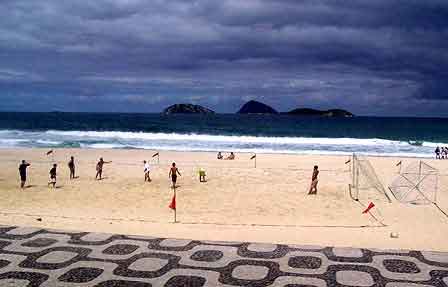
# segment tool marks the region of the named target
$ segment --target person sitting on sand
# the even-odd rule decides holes
[[[27,177],[27,173],[26,172],[27,167],[30,166],[30,163],[28,163],[24,160],[22,160],[22,162],[19,166],[19,171],[21,182],[20,187],[23,189],[25,186],[26,181]]]
[[[56,182],[57,166],[57,164],[53,164],[53,166],[50,170],[49,175],[50,173],[50,183],[49,181],[48,185],[49,187],[51,183],[53,186],[53,188],[55,188]]]
[[[150,167],[149,163],[145,160],[143,161],[144,165],[144,171],[145,177],[144,181],[147,182],[145,181],[151,182],[151,179],[149,173],[150,175]]]
[[[75,179],[75,165],[74,158],[72,155],[69,162],[68,161],[68,165],[70,172],[70,179]]]
[[[107,161],[107,162],[102,159],[104,158],[100,158],[99,162],[97,163],[96,168],[97,173],[96,174],[95,179],[101,180],[102,178],[102,173],[103,165],[106,164],[113,162],[111,161]]]
[[[228,160],[234,160],[235,158],[235,156],[233,152],[229,153],[231,154],[225,159]]]
[[[309,192],[308,193],[309,195],[313,194],[313,195],[317,194],[318,175],[319,173],[318,166],[316,165],[315,164],[312,175],[312,180]]]
[[[223,157],[220,151],[219,153],[218,151],[217,158],[219,160],[223,159]]]
[[[172,182],[172,187],[174,188],[176,187],[177,177],[177,173],[180,177],[181,175],[175,163],[173,162],[169,172],[169,178],[171,178]]]

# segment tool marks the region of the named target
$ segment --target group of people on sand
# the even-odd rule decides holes
[[[218,160],[233,160],[235,159],[235,155],[233,152],[229,152],[231,153],[226,157],[223,156],[221,152],[218,152],[217,157]]]
[[[20,186],[22,189],[24,188],[27,180],[27,169],[31,164],[23,160],[19,166]],[[49,179],[48,186],[56,187],[57,177],[57,163],[53,163],[51,168],[49,172]],[[104,161],[103,158],[100,158],[96,166],[96,174],[95,179],[100,180],[102,179],[103,164],[111,163],[111,161]],[[71,156],[68,165],[69,170],[70,174],[69,176],[70,180],[77,178],[75,174],[75,160],[73,156]]]
[[[434,152],[435,152],[436,158],[437,159],[448,159],[448,147],[441,147],[437,146]]]
[[[27,169],[31,164],[23,160],[19,166],[20,186],[22,189],[24,188],[27,180]],[[316,164],[313,169],[311,180],[311,185],[308,194],[313,195],[317,194],[318,175],[319,173],[318,167]],[[172,183],[172,188],[176,188],[177,176],[181,176],[181,174],[175,163],[173,162],[170,168],[169,173],[169,177]],[[101,157],[96,165],[96,173],[95,180],[102,180],[103,165],[106,164],[112,163],[112,161],[106,161]],[[51,168],[49,172],[50,182],[49,180],[48,186],[52,185],[54,189],[56,187],[57,171],[57,164],[54,163]],[[73,156],[71,156],[68,165],[70,172],[70,180],[77,178],[75,175],[75,161]],[[150,166],[148,162],[144,159],[144,182],[151,182],[150,173]],[[205,171],[201,169],[199,173],[199,178],[200,182],[205,182]],[[232,151],[229,156],[225,159],[235,160],[235,156]],[[218,154],[218,159],[223,159],[220,151]]]

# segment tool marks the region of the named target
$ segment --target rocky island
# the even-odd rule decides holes
[[[243,105],[237,113],[240,114],[279,114],[276,110],[269,106],[263,103],[257,101],[251,100]]]
[[[298,108],[285,113],[289,115],[306,116],[311,116],[330,117],[351,117],[355,116],[352,113],[342,109],[341,109],[319,110],[307,108]]]
[[[212,114],[216,113],[214,111],[199,105],[189,104],[175,104],[164,109],[162,113],[166,115],[175,114]]]

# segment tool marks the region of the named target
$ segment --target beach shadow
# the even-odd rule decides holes
[[[109,178],[107,177],[102,177],[100,180],[99,178],[95,180],[101,181]]]
[[[63,186],[57,186],[53,189],[59,189],[63,188]]]

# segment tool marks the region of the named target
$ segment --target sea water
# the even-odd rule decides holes
[[[181,151],[223,151],[267,153],[324,154],[347,154],[356,153],[370,155],[432,157],[436,146],[448,146],[448,119],[426,118],[393,118],[371,117],[336,118],[314,117],[302,117],[283,115],[240,115],[234,114],[190,115],[132,114],[100,113],[54,113],[0,113],[0,148],[25,147],[58,148],[100,148],[166,150]]]

